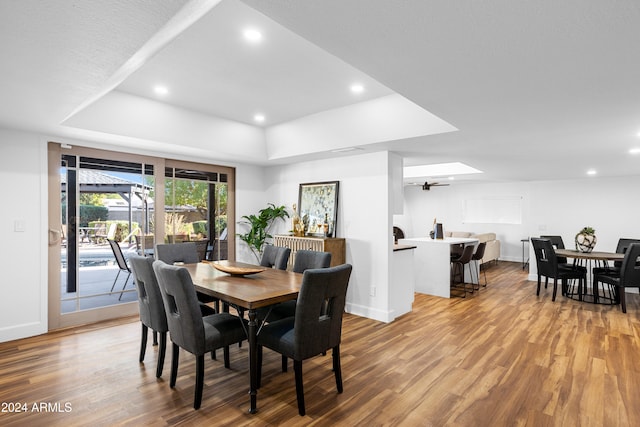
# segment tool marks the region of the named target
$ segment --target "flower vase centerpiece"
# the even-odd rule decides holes
[[[575,246],[578,251],[587,253],[592,252],[596,244],[597,240],[595,234],[595,230],[591,227],[584,227],[575,237]]]

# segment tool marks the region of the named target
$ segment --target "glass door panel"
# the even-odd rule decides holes
[[[228,259],[227,238],[227,175],[213,172],[207,172],[168,167],[165,170],[165,241],[169,243],[178,243],[188,241],[193,241],[197,243],[199,254],[201,259],[215,260]]]
[[[111,306],[136,301],[137,297],[130,272],[126,264],[118,265],[116,254],[119,250],[126,258],[133,253],[145,253],[145,241],[135,238],[153,232],[153,205],[149,197],[153,182],[153,169],[150,165],[70,155],[64,155],[62,159],[61,178],[61,192],[63,228],[66,224],[67,234],[66,245],[61,248],[61,280],[60,309],[62,314]]]

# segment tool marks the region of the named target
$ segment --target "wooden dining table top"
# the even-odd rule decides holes
[[[236,276],[220,271],[213,267],[213,262],[201,262],[194,264],[185,264],[184,266],[189,271],[196,290],[249,310],[267,306],[277,303],[296,299],[300,290],[303,274],[270,268],[258,273],[242,276]],[[215,263],[225,266],[243,268],[258,267],[254,265],[233,261],[215,261]]]
[[[582,252],[577,250],[569,249],[556,249],[555,252],[557,256],[578,259],[598,260],[613,261],[621,261],[625,258],[623,253],[607,252],[591,251],[593,252]]]

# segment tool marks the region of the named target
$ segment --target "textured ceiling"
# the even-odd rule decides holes
[[[0,70],[0,126],[124,145],[186,152],[187,143],[147,141],[126,132],[98,132],[89,128],[60,126],[68,115],[100,101],[103,95],[120,84],[120,90],[150,98],[148,82],[166,77],[176,83],[167,102],[176,104],[175,112],[197,114],[201,121],[212,115],[247,123],[256,110],[273,109],[266,127],[300,117],[318,117],[319,111],[352,103],[352,95],[342,89],[355,73],[377,89],[364,97],[395,92],[456,127],[458,131],[368,144],[366,150],[391,150],[400,153],[408,164],[462,161],[486,173],[469,178],[500,181],[583,178],[587,169],[596,168],[599,176],[638,175],[640,158],[628,155],[628,149],[640,145],[640,84],[640,59],[636,46],[640,36],[640,3],[632,1],[569,0],[564,2],[406,0],[398,3],[381,0],[302,0],[186,1],[55,1],[22,0],[0,2],[0,55],[5,59]],[[257,18],[274,33],[259,50],[240,45],[231,35],[233,24]],[[252,54],[265,55],[258,63]]]

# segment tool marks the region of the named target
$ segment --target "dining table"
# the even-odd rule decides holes
[[[195,289],[200,292],[217,298],[240,312],[246,311],[248,316],[247,334],[249,347],[249,361],[250,413],[257,413],[258,360],[257,355],[257,337],[260,325],[257,316],[257,309],[297,298],[302,282],[303,274],[232,261],[224,261],[208,262],[204,261],[199,263],[183,265],[190,273]],[[215,266],[230,271],[238,271],[234,274],[218,270]]]
[[[624,253],[598,251],[584,252],[573,249],[555,249],[556,256],[574,259],[574,263],[579,265],[582,262],[586,263],[588,273],[587,278],[591,278],[592,262],[603,263],[606,265],[607,261],[620,262],[624,259]],[[578,291],[578,299],[584,301],[596,303],[600,303],[617,304],[618,297],[613,290],[608,298],[603,290],[603,298],[599,299],[599,291],[595,289],[593,283],[591,283],[591,295],[587,291],[586,282],[584,292]],[[567,293],[567,296],[573,299],[573,294]]]

